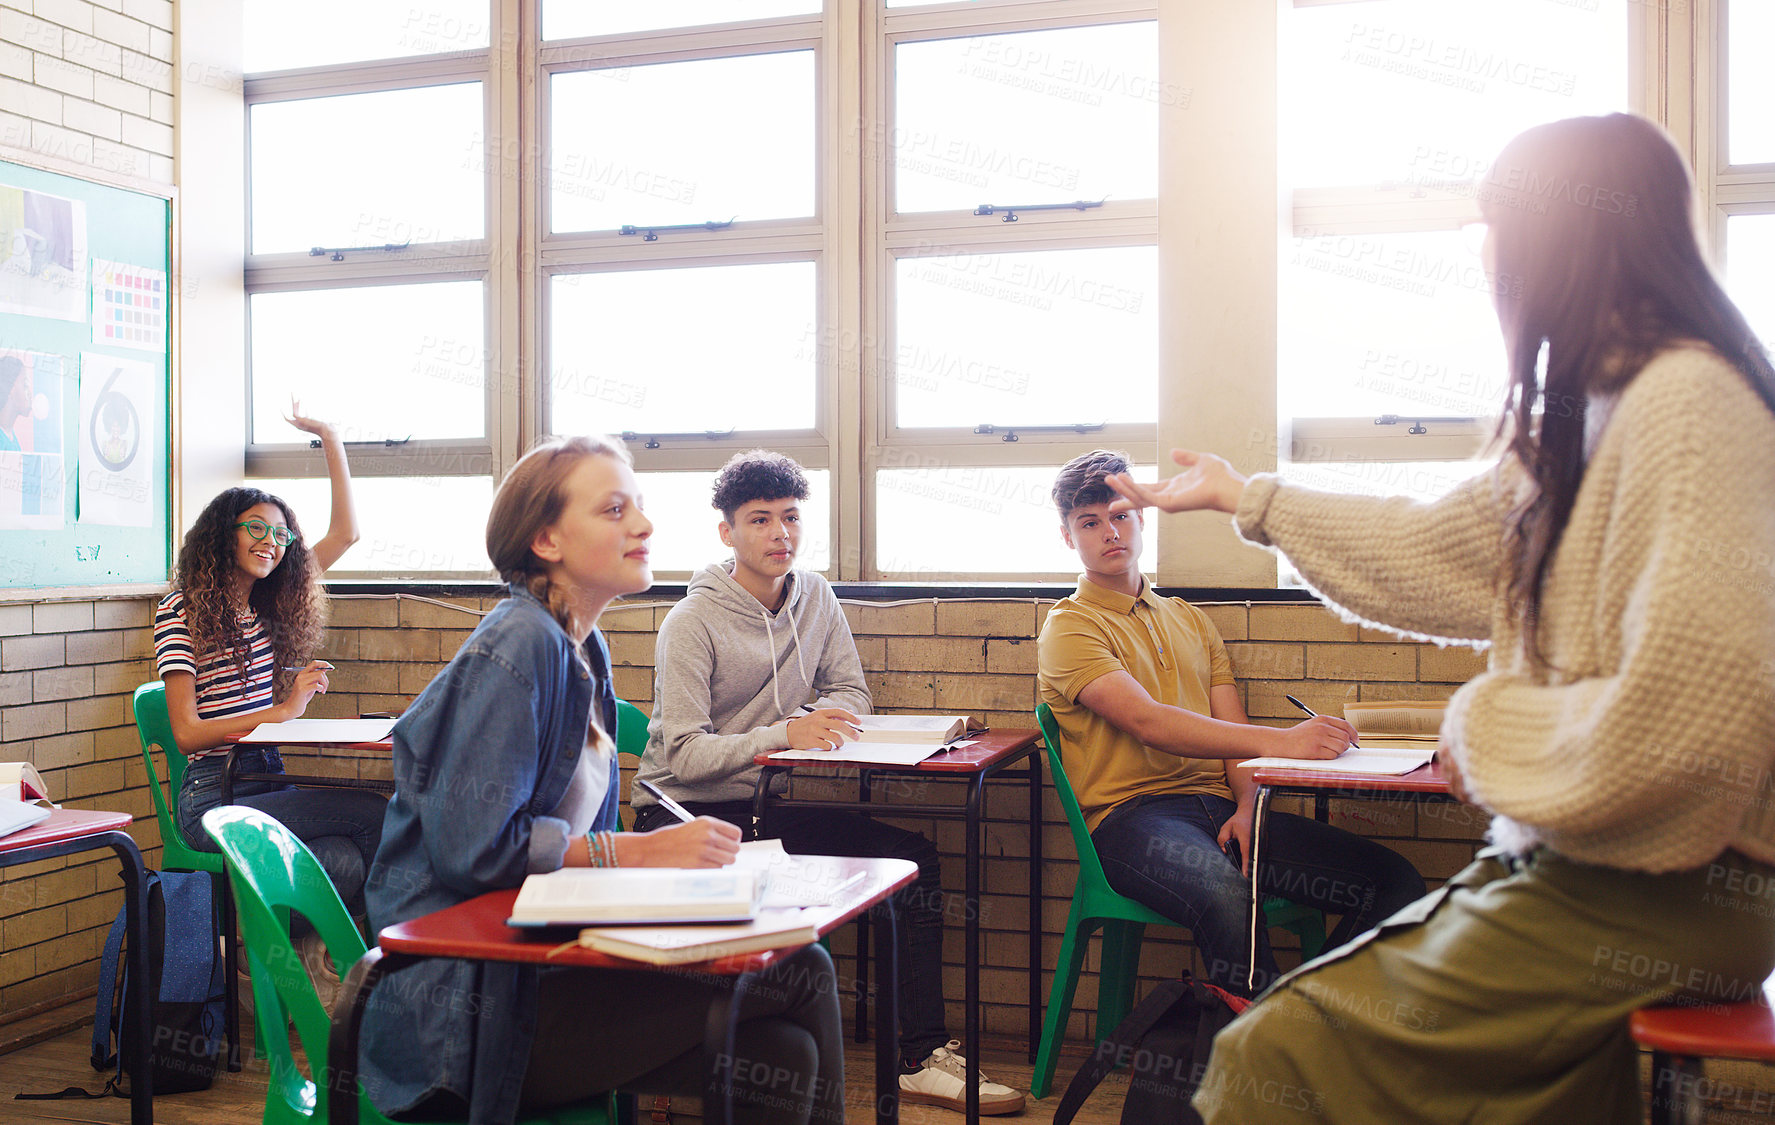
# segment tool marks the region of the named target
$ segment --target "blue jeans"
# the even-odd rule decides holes
[[[1248,984],[1250,886],[1237,861],[1222,852],[1215,838],[1236,807],[1233,801],[1209,794],[1139,796],[1113,808],[1091,835],[1111,888],[1188,927],[1201,951],[1210,982],[1242,995],[1253,994]],[[1380,844],[1305,817],[1271,811],[1265,825],[1259,891],[1341,916],[1328,936],[1326,951],[1338,947],[1426,893],[1423,880],[1407,860]],[[1265,930],[1259,926],[1256,979],[1258,992],[1280,975]]]
[[[942,890],[937,847],[921,834],[882,823],[860,813],[841,810],[805,809],[785,804],[770,806],[766,820],[768,835],[781,839],[788,853],[910,859],[919,865],[918,881],[895,896],[900,914],[898,933],[900,1051],[903,1062],[918,1063],[948,1041],[942,982],[942,942],[947,894]],[[751,836],[751,801],[682,802],[693,815],[707,815],[734,823]],[[650,805],[637,810],[636,831],[647,831],[677,822],[661,805]]]
[[[354,917],[366,914],[363,887],[380,840],[387,799],[371,791],[351,789],[304,789],[274,782],[237,782],[233,789],[233,803],[257,809],[275,818],[308,846],[330,878],[343,901]],[[220,851],[201,826],[201,815],[222,803],[221,785],[226,756],[220,753],[189,763],[177,801],[176,820],[187,845],[207,853]],[[237,755],[237,773],[284,773],[281,758],[276,748],[242,748]]]

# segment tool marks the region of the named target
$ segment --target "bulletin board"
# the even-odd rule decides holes
[[[170,559],[171,200],[167,197],[0,159],[0,588],[35,588],[165,582]]]

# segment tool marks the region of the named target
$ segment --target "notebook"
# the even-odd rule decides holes
[[[818,929],[800,909],[768,910],[754,921],[735,925],[689,925],[654,927],[584,928],[577,939],[580,946],[607,954],[657,965],[670,965],[700,962],[767,949],[801,946],[819,939]]]
[[[1240,768],[1266,767],[1377,776],[1397,776],[1412,772],[1430,761],[1436,749],[1445,703],[1410,701],[1384,702],[1348,703],[1344,709],[1345,718],[1357,728],[1358,744],[1330,761],[1274,757],[1253,758],[1238,763]]]

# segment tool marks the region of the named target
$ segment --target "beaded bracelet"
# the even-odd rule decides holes
[[[593,867],[605,867],[612,868],[620,866],[617,856],[615,844],[615,834],[609,830],[587,834],[589,865]]]

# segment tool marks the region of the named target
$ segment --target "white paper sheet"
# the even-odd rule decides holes
[[[816,761],[837,764],[914,765],[946,748],[938,745],[910,745],[854,742],[848,743],[836,750],[782,750],[769,755],[772,760]]]
[[[347,744],[377,742],[387,738],[397,719],[391,718],[370,719],[298,719],[285,722],[261,724],[239,741],[244,744]]]

